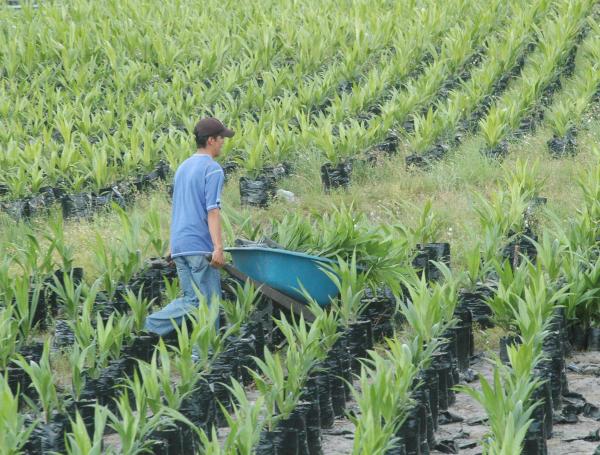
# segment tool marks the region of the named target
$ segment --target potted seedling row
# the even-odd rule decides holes
[[[423,164],[441,157],[447,152],[448,144],[460,142],[460,131],[452,137],[451,131],[470,130],[482,116],[486,114],[492,103],[492,96],[496,97],[507,85],[510,74],[517,74],[524,62],[523,54],[527,51],[526,40],[532,33],[531,26],[534,20],[542,18],[546,10],[543,1],[524,11],[517,9],[514,19],[506,28],[507,40],[495,40],[488,43],[487,61],[474,71],[470,79],[461,83],[461,88],[452,93],[448,100],[441,103],[435,111],[429,110],[426,116],[415,116],[415,130],[410,139],[411,147],[416,153],[407,159],[407,163]]]
[[[383,130],[389,130],[388,124],[399,124],[410,133],[414,128],[412,120],[415,112],[427,111],[428,103],[434,101],[437,96],[442,94],[445,87],[457,82],[452,78],[453,71],[463,66],[478,53],[477,44],[482,37],[481,32],[488,27],[492,27],[498,18],[492,11],[500,4],[496,4],[482,13],[484,17],[479,17],[477,22],[473,21],[470,25],[477,23],[476,31],[462,25],[456,33],[449,36],[443,48],[444,52],[438,57],[449,62],[444,67],[436,60],[426,67],[423,76],[408,85],[405,90],[397,92],[381,109],[382,115],[374,119],[368,129],[372,129],[384,124]],[[418,98],[414,95],[418,93]]]
[[[566,82],[565,90],[552,106],[548,108],[546,116],[550,124],[553,135],[547,144],[553,156],[558,157],[575,154],[576,150],[576,126],[581,120],[583,114],[596,94],[600,81],[600,77],[595,67],[598,56],[598,24],[591,20],[590,25],[594,32],[579,47],[581,56],[579,64],[574,66],[574,52],[569,55],[573,57],[568,63],[576,70],[574,77]]]
[[[204,95],[210,104],[219,99],[223,106],[228,106],[219,94],[230,91],[241,96],[244,106],[264,113],[266,102],[289,89],[294,89],[295,79],[290,76],[303,67],[315,69],[323,65],[321,58],[324,54],[331,54],[336,46],[325,46],[312,47],[307,59],[301,59],[300,68],[278,68],[271,70],[263,66],[279,63],[279,56],[284,61],[289,61],[291,50],[284,46],[267,46],[251,56],[243,56],[241,65],[228,72],[227,76],[211,82]],[[132,120],[136,113],[136,108],[127,109],[122,115],[111,110],[97,114],[85,109],[81,113],[75,109],[63,108],[60,113],[60,118],[51,129],[53,140],[62,144],[69,145],[77,140],[81,131],[82,137],[97,138],[117,134],[124,135],[127,139],[130,130],[138,129],[138,122]],[[164,75],[164,70],[158,69],[159,75],[152,78],[147,68],[133,81],[125,78],[121,81],[133,94],[142,88],[146,89],[146,83],[153,87],[159,86],[160,75]],[[164,120],[171,108],[159,109],[153,117],[144,118],[143,122],[149,131],[158,130],[165,135]],[[369,51],[390,44],[394,35],[392,29],[385,29],[369,47]],[[102,57],[107,59],[107,68],[117,64],[119,52],[126,52],[122,47],[113,45],[107,48],[106,55]],[[315,30],[330,30],[331,39],[337,42],[345,42],[345,34],[337,26],[341,25],[336,21],[336,27],[327,26],[316,27]],[[90,96],[102,104],[102,99],[98,95],[106,90],[101,83],[97,83]],[[173,58],[173,47],[167,44],[168,52],[159,54],[168,61]],[[256,94],[268,89],[273,96],[262,97],[257,104]],[[61,171],[67,164],[71,166],[76,159],[72,158],[60,163]],[[174,73],[183,76],[178,70],[169,69],[169,82]],[[202,62],[203,74],[207,74],[204,65],[214,66],[214,64]],[[117,128],[105,128],[104,124],[118,124]],[[178,110],[190,100],[176,105]],[[76,58],[77,53],[69,52],[70,58]],[[323,22],[328,24],[330,20],[319,20],[319,25]],[[343,74],[344,65],[340,65],[339,72]],[[343,23],[349,27],[350,20],[346,19]],[[371,53],[363,51],[360,56],[367,55]],[[268,79],[272,71],[274,80]],[[263,69],[257,73],[257,66]],[[237,116],[238,111],[234,111],[232,115]],[[311,21],[302,25],[307,27]],[[256,87],[257,92],[250,89]],[[157,152],[152,150],[151,156]],[[147,56],[152,60],[154,56]]]
[[[565,14],[552,20],[542,28],[540,41],[544,43],[544,47],[533,54],[521,73],[519,84],[505,94],[492,106],[486,118],[480,121],[480,127],[485,139],[484,153],[488,156],[496,158],[503,156],[506,151],[505,138],[510,132],[527,131],[532,124],[531,116],[544,94],[550,95],[555,88],[555,84],[558,80],[555,68],[564,64],[566,56],[576,43],[579,31],[583,24],[585,15],[591,6],[589,2],[575,5],[567,4],[560,6],[565,9]]]
[[[341,365],[342,358],[348,358],[342,345],[337,343],[342,338],[337,334],[338,324],[333,313],[328,313],[315,306],[317,313],[316,319],[308,329],[303,319],[298,322],[288,322],[286,318],[276,321],[280,329],[289,343],[283,357],[266,350],[262,360],[256,358],[257,370],[251,373],[265,403],[267,420],[256,448],[258,453],[265,454],[279,453],[284,450],[294,453],[305,453],[316,454],[321,453],[321,437],[320,428],[330,428],[336,415],[340,416],[344,414],[346,398],[343,380],[339,377],[342,373]],[[346,367],[349,372],[349,362]]]
[[[132,199],[132,189],[126,180],[109,185],[108,177],[104,178],[99,174],[105,168],[106,162],[104,167],[99,165],[92,168],[94,184],[92,192],[71,193],[60,187],[54,187],[42,186],[33,190],[35,195],[12,200],[1,202],[2,209],[16,219],[24,219],[35,216],[47,214],[52,206],[56,203],[60,203],[64,218],[78,217],[83,218],[91,217],[92,212],[111,207],[114,202],[124,208]],[[160,160],[155,169],[151,172],[142,176],[135,182],[134,186],[139,191],[144,190],[158,181],[166,179],[170,172],[169,166]],[[14,187],[9,193],[19,195],[22,191]],[[82,186],[80,181],[77,186]]]

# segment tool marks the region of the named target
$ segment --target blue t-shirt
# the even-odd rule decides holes
[[[224,175],[222,167],[208,155],[202,154],[195,154],[183,162],[176,171],[174,182],[171,231],[171,253],[172,257],[213,253],[214,249],[208,226],[208,212],[213,209],[220,208],[220,197],[224,180]]]

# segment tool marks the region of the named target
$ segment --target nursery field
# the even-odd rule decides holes
[[[184,454],[291,455],[464,453],[469,454],[599,454],[600,444],[600,4],[592,0],[388,0],[206,1],[185,0],[17,1],[0,2],[0,454]],[[167,260],[173,172],[194,150],[192,127],[203,116],[215,116],[237,132],[218,157],[226,175],[222,209],[225,244],[232,247],[238,239],[319,256],[333,261],[323,272],[339,292],[325,307],[306,297],[307,318],[287,312],[252,284],[221,273],[223,295],[219,305],[200,305],[173,334],[162,338],[143,330],[147,315],[181,295],[175,266]]]

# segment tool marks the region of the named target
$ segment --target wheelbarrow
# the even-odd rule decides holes
[[[335,284],[323,270],[336,263],[328,259],[283,249],[260,246],[229,247],[224,250],[231,254],[233,261],[233,265],[228,264],[223,268],[235,278],[244,281],[248,279],[256,286],[264,296],[269,298],[276,304],[298,315],[302,314],[307,321],[311,322],[314,318],[306,305],[308,300],[306,294],[321,306],[327,306],[333,298],[337,297],[339,292]]]

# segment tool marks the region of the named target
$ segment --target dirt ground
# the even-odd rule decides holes
[[[336,419],[333,429],[322,430],[323,439],[322,446],[324,455],[351,454],[352,450],[354,438],[354,425],[347,419]],[[347,403],[347,408],[350,409],[356,407],[354,402]]]

